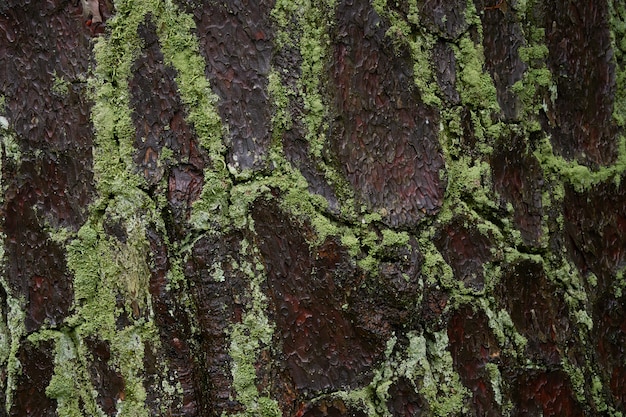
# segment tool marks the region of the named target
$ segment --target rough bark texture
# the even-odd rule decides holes
[[[5,0],[0,3],[0,133],[1,143],[0,416],[408,416],[622,416],[626,411],[626,188],[623,176],[626,168],[626,8],[622,1],[420,0],[227,1],[197,0],[45,1]]]

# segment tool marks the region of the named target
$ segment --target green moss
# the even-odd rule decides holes
[[[518,49],[518,53],[521,60],[531,65],[537,59],[541,64],[548,56],[549,50],[545,44],[533,44],[533,45],[521,47]],[[548,74],[548,80],[550,77]]]
[[[626,125],[626,8],[622,1],[608,1],[609,7],[610,21],[611,39],[616,67],[616,87],[614,101],[613,118],[618,125],[622,127]]]
[[[289,34],[296,33],[295,26],[298,16],[302,15],[303,2],[290,0],[276,0],[271,12],[271,16],[276,25],[279,29],[276,34],[276,38],[274,41],[274,45],[279,49],[295,46],[296,40]]]
[[[135,172],[134,156],[134,128],[131,118],[129,91],[127,87],[131,67],[141,47],[136,29],[150,11],[156,22],[166,61],[177,69],[182,101],[191,108],[190,117],[204,145],[210,150],[214,162],[221,149],[221,135],[216,131],[210,91],[204,76],[204,66],[199,56],[196,39],[191,33],[191,18],[177,10],[172,4],[154,0],[145,2],[121,1],[116,3],[117,14],[107,22],[108,36],[99,37],[94,46],[96,65],[94,78],[90,80],[94,101],[92,118],[96,135],[94,142],[94,178],[98,197],[90,208],[88,221],[74,235],[66,230],[51,231],[51,238],[60,243],[67,242],[67,265],[74,275],[74,314],[64,321],[70,330],[73,347],[69,345],[68,337],[61,335],[55,338],[59,359],[55,364],[55,375],[47,390],[48,395],[58,399],[60,416],[79,412],[77,401],[78,397],[91,415],[102,414],[93,403],[88,383],[86,353],[82,345],[83,338],[97,335],[111,345],[111,364],[119,370],[125,382],[125,399],[118,404],[118,416],[148,416],[143,379],[143,349],[146,343],[158,344],[158,336],[152,324],[135,315],[151,308],[148,286],[149,272],[146,255],[150,251],[145,232],[149,223],[161,230],[165,229],[156,208],[165,204],[162,198],[153,200],[144,192],[145,180]],[[125,229],[127,239],[122,242],[104,232],[104,220],[120,223]],[[121,313],[136,319],[133,323],[121,330],[114,324]],[[180,265],[174,262],[168,276],[176,286],[181,278]],[[161,158],[167,164],[166,149]],[[119,295],[124,301],[122,305],[117,302]]]
[[[572,185],[577,192],[582,192],[589,189],[594,186],[612,179],[619,184],[621,177],[626,170],[626,140],[624,136],[620,136],[618,149],[619,149],[617,161],[612,166],[607,166],[594,170],[575,161],[568,161],[561,157],[554,154],[550,140],[546,137],[539,143],[534,153],[535,156],[540,163],[546,176],[554,175],[566,182]]]
[[[315,3],[305,0],[299,10],[303,13],[298,16],[301,35],[299,45],[302,58],[300,85],[300,89],[304,103],[304,109],[306,113],[304,120],[307,130],[306,138],[309,144],[309,151],[316,159],[321,160],[321,154],[324,147],[326,138],[324,133],[328,127],[324,120],[326,113],[326,108],[320,92],[322,77],[327,57],[327,47],[330,43],[328,32],[329,20],[328,10],[334,10],[334,0],[327,0]]]
[[[462,284],[454,279],[454,275],[451,267],[447,264],[439,250],[435,246],[432,240],[433,236],[433,230],[428,230],[423,232],[419,239],[419,243],[420,249],[424,257],[421,270],[422,276],[424,276],[427,282],[431,284],[440,283],[444,288],[451,289],[456,288]]]
[[[244,411],[235,415],[242,417],[279,417],[281,413],[277,402],[266,395],[261,394],[257,388],[256,365],[260,352],[270,346],[274,330],[274,325],[270,323],[265,313],[267,301],[261,287],[265,277],[263,268],[260,269],[246,260],[247,256],[259,257],[256,248],[250,246],[244,239],[241,243],[240,253],[245,256],[237,268],[250,278],[248,291],[250,301],[242,315],[241,322],[233,324],[229,332],[230,342],[229,355],[232,361],[232,369],[233,387],[236,393],[236,398],[244,407]],[[259,259],[256,265],[262,265]]]
[[[289,37],[298,32],[300,36],[295,44],[299,49],[302,58],[300,79],[297,84],[297,93],[304,105],[304,113],[301,120],[306,128],[305,137],[308,143],[308,150],[314,161],[326,178],[327,183],[333,187],[336,195],[342,204],[341,207],[343,215],[349,217],[352,213],[351,208],[354,204],[353,199],[353,191],[345,179],[326,158],[329,155],[322,155],[327,146],[326,133],[329,129],[327,120],[328,110],[322,94],[325,73],[329,52],[330,39],[329,32],[332,26],[335,4],[335,0],[325,0],[321,2],[312,2],[308,0],[304,0],[298,3],[297,14],[293,17],[298,28],[291,31]],[[282,7],[283,3],[278,1],[277,7]],[[282,31],[276,36],[280,39]],[[281,105],[280,100],[277,105]]]
[[[124,416],[143,417],[148,417],[149,413],[145,405],[146,397],[146,393],[142,376],[144,369],[143,357],[145,344],[144,341],[149,340],[159,340],[152,322],[144,325],[141,324],[127,327],[122,330],[117,332],[115,336],[111,341],[111,350],[113,358],[112,363],[118,367],[125,383],[125,400],[118,403],[118,415]]]
[[[348,252],[351,257],[355,257],[360,251],[360,242],[358,238],[354,234],[353,230],[347,230],[341,237],[341,241],[342,245],[348,249]]]
[[[414,63],[413,68],[413,75],[414,83],[417,87],[423,101],[426,105],[439,106],[441,103],[438,86],[431,67],[432,59],[432,49],[436,41],[435,37],[422,28],[419,21],[419,12],[415,1],[409,1],[409,12],[406,20],[396,12],[388,8],[386,0],[378,0],[373,2],[373,7],[380,16],[389,20],[390,26],[385,35],[392,41],[396,49],[402,46],[408,46]],[[414,30],[412,28],[419,28]]]
[[[447,223],[452,220],[455,214],[463,213],[475,218],[483,217],[478,213],[493,212],[498,211],[498,200],[494,195],[491,180],[491,167],[486,161],[474,160],[467,155],[453,157],[444,147],[447,165],[447,186],[443,205],[437,219],[442,223]]]
[[[621,298],[626,290],[626,284],[625,273],[626,267],[623,267],[616,272],[613,281],[613,286],[614,296],[617,298]]]
[[[593,321],[591,317],[589,315],[586,310],[577,310],[573,312],[576,319],[576,323],[582,327],[585,327],[590,333],[593,328]]]
[[[521,127],[527,132],[539,132],[541,128],[538,117],[541,111],[547,112],[547,100],[555,101],[557,93],[556,86],[553,82],[551,73],[546,65],[546,59],[548,55],[548,49],[545,43],[545,30],[529,20],[524,11],[518,10],[527,44],[518,49],[519,58],[528,66],[521,79],[514,84],[511,89],[517,96],[522,104],[522,110],[518,117]]]
[[[8,129],[8,120],[7,122],[7,127],[0,126],[0,136],[1,142],[0,144],[2,152],[6,159],[15,164],[19,164],[21,160],[22,156],[20,146],[17,140],[15,133],[11,130]]]
[[[496,305],[494,300],[483,297],[478,302],[482,310],[488,318],[489,326],[498,341],[498,345],[504,349],[506,353],[514,357],[524,357],[524,351],[527,344],[527,339],[518,332],[507,310],[501,309],[494,311],[491,307]]]
[[[25,317],[25,300],[16,298],[7,280],[5,268],[5,256],[4,243],[7,236],[0,230],[0,284],[6,296],[5,304],[0,310],[6,317],[6,321],[0,321],[0,367],[5,370],[6,376],[0,380],[0,392],[4,393],[5,412],[9,415],[13,400],[13,394],[15,390],[16,380],[20,370],[20,363],[16,355],[20,345],[20,341],[26,332],[24,321]],[[8,130],[9,124],[5,117],[0,117],[0,137],[1,141],[0,172],[4,172],[3,163],[7,160],[18,164],[21,157],[20,151],[13,132]],[[2,178],[0,174],[0,203],[4,203],[5,186],[2,182]],[[5,102],[5,97],[0,94],[0,112],[4,112]]]
[[[64,97],[69,93],[70,86],[70,82],[62,77],[58,76],[55,70],[52,75],[53,77],[53,83],[51,89],[54,94]]]
[[[485,367],[490,379],[492,389],[494,393],[494,399],[496,403],[502,406],[503,405],[502,392],[503,381],[502,380],[502,376],[498,367],[495,363],[486,363]]]
[[[193,203],[191,216],[189,222],[194,229],[201,230],[211,230],[217,225],[219,229],[224,229],[228,227],[228,214],[231,209],[229,201],[229,192],[232,186],[232,181],[223,175],[211,169],[204,169],[204,182],[202,191],[199,199]]]
[[[384,247],[389,247],[396,246],[407,245],[409,240],[409,236],[407,232],[398,232],[388,229],[383,229],[382,232],[382,236],[383,238],[381,244]]]
[[[25,300],[15,298],[3,275],[0,282],[7,296],[6,303],[6,326],[0,329],[2,342],[2,350],[0,353],[0,364],[6,371],[6,385],[2,386],[5,397],[5,404],[6,412],[9,413],[13,402],[13,396],[16,386],[16,381],[21,369],[21,365],[17,355],[20,345],[22,339],[26,333],[25,324]],[[4,251],[2,247],[0,251],[0,258],[4,267]],[[4,234],[0,236],[4,243]]]
[[[348,237],[346,242],[353,245],[348,249],[353,253],[363,253],[364,255],[357,262],[358,266],[365,271],[375,275],[378,273],[378,267],[381,261],[389,251],[393,251],[399,247],[407,245],[410,237],[407,232],[398,232],[388,229],[383,229],[380,236],[375,232],[366,228],[362,228],[359,234],[358,245],[352,240],[355,236],[348,231],[343,235]]]
[[[40,340],[54,340],[55,349],[54,368],[54,373],[46,390],[46,395],[56,400],[57,404],[57,414],[72,417],[81,417],[85,414],[95,416],[106,416],[96,402],[97,393],[91,383],[87,360],[88,355],[85,348],[76,334],[67,331],[44,331],[29,338],[35,343]]]
[[[434,333],[432,339],[418,340],[419,344],[418,353],[425,345],[427,362],[422,360],[422,365],[424,369],[423,387],[420,391],[424,395],[428,402],[433,416],[451,416],[458,415],[466,411],[464,405],[466,400],[470,395],[469,391],[461,384],[459,376],[453,369],[453,362],[450,353],[447,349],[449,342],[446,328],[442,331]]]
[[[587,384],[586,378],[583,372],[580,368],[576,366],[571,363],[564,357],[561,362],[561,365],[564,371],[568,374],[573,390],[575,396],[578,402],[585,403],[585,388]]]
[[[180,11],[169,3],[165,3],[162,12],[157,15],[158,33],[166,63],[172,65],[177,71],[176,81],[181,99],[188,108],[187,120],[193,125],[201,146],[208,151],[212,162],[214,171],[226,177],[224,154],[226,150],[222,140],[222,123],[216,109],[217,97],[212,91],[205,75],[206,64],[199,52],[198,40],[193,31],[195,25],[192,16]]]
[[[145,408],[145,391],[139,374],[143,369],[143,337],[154,339],[156,335],[146,331],[141,320],[121,331],[116,328],[115,322],[119,314],[133,315],[132,304],[137,305],[142,310],[149,308],[148,279],[149,274],[145,257],[146,250],[145,229],[139,227],[127,229],[128,239],[125,245],[105,235],[100,226],[94,227],[86,223],[79,231],[76,239],[69,244],[67,250],[67,264],[74,274],[75,307],[76,313],[65,321],[75,330],[78,344],[82,338],[95,335],[110,342],[113,362],[118,366],[125,382],[125,400],[120,403],[120,415],[130,415],[134,416],[147,415]],[[117,294],[123,294],[126,304],[123,312],[116,307]],[[82,352],[77,358],[83,358]]]
[[[481,108],[490,111],[498,112],[500,110],[496,96],[496,90],[492,80],[489,74],[483,70],[484,60],[482,45],[477,45],[470,39],[469,35],[465,35],[459,40],[458,48],[454,48],[459,70],[457,74],[457,89],[459,90],[461,98],[463,104],[475,108]]]
[[[412,331],[407,334],[408,340],[408,346],[402,347],[397,345],[397,338],[391,337],[387,342],[385,353],[385,358],[375,371],[371,383],[364,387],[354,390],[334,392],[331,397],[341,398],[345,403],[366,412],[369,417],[390,416],[387,406],[388,392],[390,387],[398,378],[403,377],[410,381],[414,389],[422,394],[428,402],[429,415],[436,416],[451,416],[460,415],[466,411],[465,404],[470,395],[467,389],[461,384],[459,376],[453,369],[451,356],[447,348],[448,343],[447,330],[427,335]]]
[[[274,103],[275,108],[272,114],[272,130],[275,141],[280,141],[280,135],[284,132],[292,128],[292,119],[289,110],[290,97],[294,97],[296,93],[284,86],[281,82],[280,76],[275,70],[271,70],[268,76],[268,92]]]
[[[590,388],[591,394],[595,405],[598,412],[604,413],[608,411],[608,407],[604,399],[603,394],[603,388],[601,380],[597,375],[593,375]]]

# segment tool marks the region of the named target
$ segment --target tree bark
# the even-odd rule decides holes
[[[0,303],[0,416],[468,416],[619,416],[626,411],[626,188],[623,181],[626,164],[626,7],[622,1],[523,0],[374,0],[268,1],[156,0],[75,1],[4,0],[0,5],[1,270]]]

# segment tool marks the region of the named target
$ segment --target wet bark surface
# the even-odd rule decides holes
[[[426,214],[433,214],[441,207],[445,184],[438,174],[443,167],[436,131],[440,118],[436,110],[422,103],[412,80],[411,60],[405,47],[395,51],[385,38],[386,26],[368,1],[340,2],[337,8],[335,36],[331,41],[334,46],[331,68],[334,100],[338,117],[333,121],[332,146],[346,177],[361,199],[373,210],[381,211],[391,226],[412,226]]]
[[[616,158],[616,127],[612,119],[612,114],[615,91],[615,65],[611,48],[609,28],[607,24],[609,17],[607,1],[592,5],[584,5],[566,0],[545,3],[545,24],[547,45],[549,49],[548,65],[555,79],[558,91],[558,96],[554,104],[555,126],[552,139],[555,147],[559,153],[568,158],[580,158],[585,162],[592,164],[608,164]],[[587,81],[582,84],[570,81],[583,78]]]
[[[0,416],[112,415],[213,416],[377,416],[616,415],[626,409],[625,304],[626,227],[625,150],[622,133],[623,29],[626,13],[618,2],[418,1],[414,2],[326,1],[318,5],[305,2],[162,0],[98,2],[102,23],[95,21],[94,2],[9,0],[0,4],[1,285],[0,299]],[[210,127],[209,113],[214,112],[221,125]]]

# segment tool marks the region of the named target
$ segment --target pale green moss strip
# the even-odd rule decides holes
[[[4,392],[6,411],[8,415],[12,405],[16,379],[20,370],[20,362],[16,356],[20,345],[20,340],[26,332],[24,323],[25,317],[25,300],[15,297],[8,283],[5,268],[5,257],[4,242],[7,236],[0,231],[0,284],[4,290],[7,298],[5,308],[7,322],[0,321],[0,366],[6,370],[6,387],[3,379],[0,379],[0,390]],[[0,172],[4,158],[11,160],[18,166],[21,159],[20,148],[13,132],[9,130],[9,122],[4,116],[0,116],[0,149],[2,153],[0,160]],[[0,204],[4,203],[5,186],[0,175]],[[4,112],[5,98],[0,95],[0,112]]]
[[[622,1],[616,0],[612,0],[608,2],[609,6],[611,37],[616,66],[616,89],[614,103],[613,118],[619,126],[624,127],[626,124],[626,7]]]
[[[328,109],[321,92],[323,78],[329,54],[330,37],[329,32],[333,24],[333,13],[335,9],[335,0],[326,0],[317,3],[310,0],[299,0],[290,5],[283,1],[278,1],[272,13],[280,29],[277,34],[278,44],[286,37],[290,37],[297,33],[301,36],[296,40],[291,38],[290,43],[298,47],[302,58],[301,69],[301,77],[298,83],[298,92],[291,92],[298,95],[302,98],[305,113],[302,119],[303,123],[306,127],[305,137],[309,146],[309,152],[342,203],[342,214],[353,221],[354,217],[354,207],[353,192],[346,180],[332,165],[326,163],[322,155],[323,150],[327,147],[327,140],[326,133],[329,127],[325,119],[328,113]],[[286,103],[279,95],[275,95],[283,102],[276,102],[279,106]],[[297,21],[297,29],[289,24]],[[290,17],[289,12],[296,13]]]
[[[0,328],[0,366],[6,369],[6,386],[0,386],[4,390],[5,396],[7,414],[9,414],[13,401],[13,396],[16,386],[16,380],[21,369],[21,365],[17,355],[22,337],[26,334],[25,326],[24,322],[25,318],[25,309],[24,311],[25,300],[14,298],[4,275],[0,282],[7,295],[6,309],[7,321],[6,326],[3,322]],[[0,247],[0,257],[4,268],[4,249]],[[0,238],[3,242],[5,238],[4,234],[0,234]]]
[[[326,107],[320,92],[320,77],[324,72],[325,62],[327,58],[327,49],[330,41],[327,29],[330,17],[325,15],[325,10],[334,10],[335,0],[324,0],[321,4],[308,0],[301,0],[301,5],[302,14],[299,18],[299,22],[302,28],[302,34],[300,40],[300,52],[303,60],[301,68],[301,89],[303,96],[305,110],[307,114],[305,121],[308,130],[307,137],[311,153],[317,158],[321,158],[321,153],[325,145],[325,133],[327,126],[324,120],[326,113]]]
[[[387,409],[388,389],[399,377],[405,377],[426,399],[429,405],[430,415],[438,417],[458,416],[467,411],[465,404],[470,395],[469,391],[461,384],[459,375],[454,371],[452,358],[448,349],[448,339],[446,329],[427,336],[414,332],[408,332],[409,344],[405,350],[393,354],[397,339],[393,337],[387,342],[386,359],[374,373],[373,381],[368,385],[360,389],[335,392],[332,396],[343,399],[346,403],[361,409],[367,413],[369,417],[387,417],[391,415]]]
[[[274,325],[270,323],[266,314],[267,304],[266,297],[261,288],[262,283],[266,280],[263,267],[256,248],[250,248],[247,240],[242,240],[240,253],[245,256],[251,254],[258,260],[256,266],[244,260],[240,263],[239,268],[249,279],[250,304],[242,316],[242,322],[233,324],[230,330],[230,345],[229,354],[233,363],[232,367],[233,387],[237,395],[236,400],[244,405],[246,411],[234,415],[240,417],[281,417],[281,412],[277,402],[267,395],[263,395],[258,391],[256,383],[256,370],[255,366],[261,350],[271,347]]]
[[[159,224],[155,204],[141,188],[145,181],[136,173],[133,159],[135,130],[131,119],[130,94],[127,86],[132,65],[141,47],[137,32],[138,25],[143,22],[149,9],[158,10],[158,3],[119,1],[116,5],[117,14],[106,23],[111,35],[98,38],[94,48],[96,62],[95,77],[90,81],[95,100],[92,116],[95,130],[94,151],[94,174],[98,198],[90,209],[89,219],[67,245],[67,266],[74,273],[75,313],[65,321],[73,329],[75,352],[68,358],[67,338],[56,338],[57,355],[60,359],[55,361],[55,375],[46,393],[57,400],[59,415],[72,415],[77,412],[76,398],[82,397],[90,414],[97,415],[102,413],[84,390],[85,384],[89,381],[87,355],[82,345],[83,338],[95,336],[110,343],[112,356],[109,364],[119,370],[125,382],[124,400],[118,403],[118,416],[147,416],[148,412],[144,404],[146,395],[141,376],[143,369],[143,341],[147,339],[157,340],[150,324],[140,320],[120,331],[116,327],[116,319],[121,314],[132,316],[136,309],[143,311],[150,308],[150,297],[148,291],[149,270],[145,260],[148,246],[145,235],[148,222]],[[114,221],[119,221],[126,229],[127,241],[123,243],[105,233],[103,226],[105,215]],[[117,293],[125,297],[123,312],[116,308]]]
[[[102,417],[106,416],[96,403],[97,392],[93,388],[86,361],[87,354],[81,340],[74,335],[55,331],[45,331],[31,339],[50,340],[55,340],[54,374],[46,390],[46,395],[57,400],[57,412],[59,416],[76,417],[83,417],[83,408],[89,415]]]
[[[568,161],[561,157],[554,154],[550,140],[546,137],[540,142],[534,154],[544,169],[544,173],[548,176],[555,175],[572,185],[577,192],[582,192],[592,187],[611,179],[619,186],[622,177],[626,169],[626,138],[620,135],[618,147],[618,159],[613,165],[601,167],[595,171],[590,168],[575,161]]]
[[[373,2],[373,7],[380,16],[389,20],[390,26],[386,34],[396,46],[403,45],[403,44],[408,46],[414,62],[413,69],[414,82],[420,92],[422,101],[427,105],[440,106],[442,102],[438,95],[439,91],[431,66],[432,59],[431,56],[433,47],[436,41],[435,37],[420,26],[418,5],[416,0],[409,1],[409,12],[407,16],[407,20],[403,19],[398,13],[388,8],[386,0],[377,0]],[[412,30],[411,25],[421,29],[417,30]]]
[[[184,13],[168,1],[162,2],[154,1],[161,6],[158,10],[157,17],[157,31],[166,63],[172,65],[177,71],[176,83],[182,100],[189,110],[187,120],[192,123],[199,138],[200,145],[208,151],[213,164],[213,169],[224,176],[226,175],[224,157],[225,147],[222,141],[222,123],[216,108],[217,96],[212,90],[205,75],[206,63],[199,51],[198,39],[193,32],[195,25],[192,16]]]

